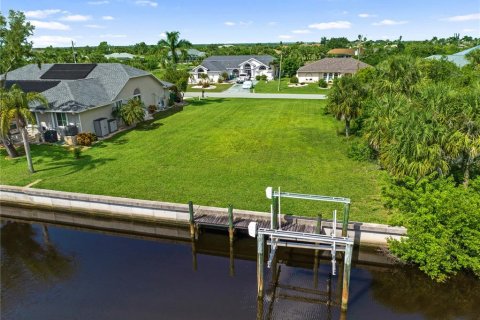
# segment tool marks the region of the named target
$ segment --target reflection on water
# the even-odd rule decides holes
[[[389,266],[386,260],[372,252],[362,252],[359,256],[374,258],[354,261],[351,274],[349,310],[347,314],[340,314],[341,277],[331,275],[329,256],[306,251],[287,249],[280,250],[271,270],[266,268],[264,299],[256,300],[256,240],[239,236],[231,246],[227,235],[204,232],[193,243],[180,232],[168,231],[170,238],[146,238],[87,230],[76,230],[69,227],[15,222],[3,219],[1,231],[2,280],[1,285],[1,319],[316,319],[475,319],[480,312],[479,281],[464,274],[442,286],[432,282],[414,269]]]

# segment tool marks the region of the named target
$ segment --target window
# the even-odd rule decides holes
[[[323,73],[323,78],[326,82],[327,80],[328,73],[327,75],[327,73]]]
[[[133,99],[136,99],[141,101],[141,94],[140,89],[136,88],[134,91],[133,95]]]
[[[57,126],[67,126],[67,118],[65,113],[56,113]]]
[[[120,110],[123,105],[123,101],[121,100],[119,100],[115,102],[115,109]]]
[[[265,66],[261,66],[260,65],[259,70],[266,70],[266,67]]]

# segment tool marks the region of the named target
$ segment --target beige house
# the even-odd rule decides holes
[[[170,83],[159,80],[149,72],[118,63],[101,63],[97,64],[42,64],[40,68],[34,63],[9,72],[6,81],[7,88],[16,83],[24,92],[38,92],[45,96],[49,103],[48,108],[33,104],[30,109],[35,116],[37,124],[40,130],[56,130],[61,137],[65,134],[65,129],[73,127],[79,132],[93,132],[102,137],[105,132],[99,135],[96,129],[94,122],[99,119],[114,120],[112,114],[113,109],[120,106],[133,98],[140,99],[146,107],[154,106],[158,109],[168,105]]]
[[[297,76],[300,82],[312,83],[317,82],[323,78],[326,82],[330,82],[337,78],[347,75],[351,75],[357,72],[358,70],[369,67],[370,65],[355,59],[349,57],[347,58],[325,58],[315,62],[306,65],[298,69]]]

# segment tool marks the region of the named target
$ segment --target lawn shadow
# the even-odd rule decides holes
[[[73,159],[72,157],[69,159],[65,157],[62,162],[60,161],[49,164],[49,167],[42,169],[37,170],[37,172],[42,172],[47,171],[54,170],[66,167],[72,167],[72,170],[66,173],[59,175],[61,176],[65,176],[84,170],[91,170],[96,168],[109,162],[114,161],[117,159],[109,158],[94,158],[90,155],[81,155],[79,159]]]
[[[188,100],[190,105],[195,106],[202,106],[212,104],[218,104],[223,102],[228,99],[224,98],[205,98],[200,100],[191,98],[193,99],[191,99]]]
[[[138,124],[135,130],[142,131],[147,131],[154,130],[158,128],[164,124],[160,123],[159,123],[154,120],[152,120]]]

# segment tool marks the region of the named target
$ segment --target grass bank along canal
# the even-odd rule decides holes
[[[347,315],[341,315],[338,304],[341,287],[338,276],[330,277],[330,257],[319,257],[317,275],[313,272],[315,260],[312,252],[293,249],[279,249],[279,262],[275,274],[269,268],[265,275],[265,298],[258,304],[256,294],[256,240],[239,234],[231,248],[226,233],[202,232],[194,242],[190,240],[188,229],[136,223],[137,234],[122,232],[120,227],[131,222],[108,219],[91,218],[89,228],[1,218],[1,319],[256,319],[258,315],[263,319],[475,319],[480,315],[480,282],[471,276],[461,275],[444,284],[436,284],[412,267],[395,265],[371,248],[355,249],[351,276],[349,309]],[[156,228],[158,236],[146,236],[141,229]],[[2,210],[29,210],[3,207]]]

